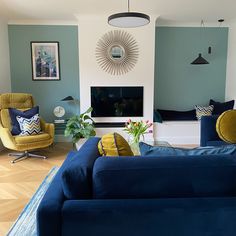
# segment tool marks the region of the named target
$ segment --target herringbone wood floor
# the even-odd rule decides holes
[[[56,143],[53,148],[45,149],[40,151],[40,154],[47,156],[47,160],[39,159],[34,159],[30,158],[19,162],[14,164],[11,164],[12,157],[8,157],[9,150],[0,151],[0,236],[5,236],[12,224],[17,218],[20,213],[28,202],[46,176],[50,169],[54,166],[60,166],[64,160],[68,152],[68,151],[72,149],[72,144],[68,143]]]

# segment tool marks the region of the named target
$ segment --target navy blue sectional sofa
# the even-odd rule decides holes
[[[201,118],[200,129],[200,146],[216,146],[227,145],[229,144],[220,139],[217,133],[216,128],[216,123],[219,116],[220,115],[213,115],[211,116],[204,116]]]
[[[133,235],[138,236],[236,236],[236,158],[230,155],[188,156],[178,157],[174,156],[158,157],[137,156],[133,157],[100,157],[97,148],[98,138],[90,138],[79,151],[70,153],[60,169],[42,200],[37,211],[38,236],[129,236]]]

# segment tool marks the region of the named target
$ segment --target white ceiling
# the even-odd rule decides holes
[[[0,0],[0,16],[7,18],[10,21],[21,21],[25,20],[30,21],[35,21],[39,20],[48,21],[76,21],[76,15],[85,14],[101,14],[109,15],[113,13],[127,10],[127,0]],[[178,22],[186,23],[191,22],[199,22],[203,18],[205,22],[215,23],[219,18],[223,18],[228,22],[236,19],[236,0],[226,0],[222,1],[216,0],[130,0],[130,5],[131,11],[138,11],[155,15],[160,15],[161,21],[165,23]]]

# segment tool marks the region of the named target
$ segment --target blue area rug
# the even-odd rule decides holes
[[[7,235],[8,236],[37,236],[36,217],[36,215],[37,209],[43,197],[51,183],[57,172],[59,168],[60,167],[53,167],[48,174],[38,189],[24,209],[16,221],[11,228]]]

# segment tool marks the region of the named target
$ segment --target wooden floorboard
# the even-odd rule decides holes
[[[41,183],[53,166],[60,166],[64,160],[67,154],[72,148],[72,144],[68,143],[57,143],[51,148],[41,150],[40,154],[47,156],[47,159],[43,160],[43,159],[30,158],[13,164],[10,162],[14,157],[8,157],[9,150],[4,150],[0,152],[0,236],[5,236],[11,226],[17,218],[25,206],[29,201]]]

